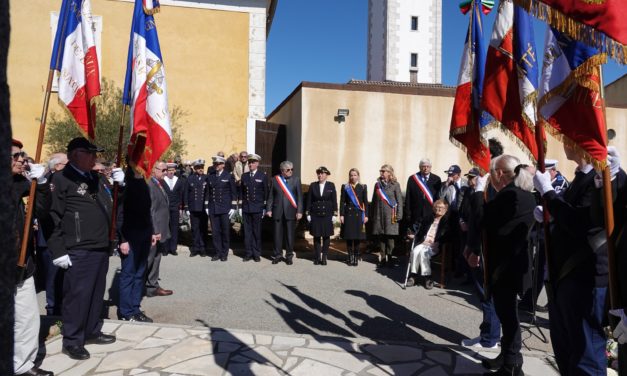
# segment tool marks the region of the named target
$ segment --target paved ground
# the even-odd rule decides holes
[[[161,326],[185,325],[186,338],[163,338],[156,327],[142,338],[129,338],[129,342],[121,342],[126,350],[121,353],[143,353],[144,360],[120,368],[127,374],[134,368],[153,370],[160,374],[206,374],[168,369],[175,364],[195,364],[176,358],[167,366],[157,367],[147,359],[159,359],[170,350],[170,345],[190,341],[192,350],[206,352],[192,357],[235,374],[266,374],[262,369],[267,362],[252,362],[241,358],[241,352],[256,351],[277,357],[271,368],[290,374],[299,374],[322,361],[332,374],[342,367],[350,374],[425,374],[429,370],[445,374],[472,374],[481,371],[477,366],[478,354],[458,346],[462,339],[477,336],[482,313],[477,309],[478,301],[470,287],[453,280],[447,284],[447,289],[414,287],[403,290],[400,285],[406,266],[380,269],[375,266],[375,255],[365,255],[366,260],[357,267],[349,267],[339,261],[332,260],[327,267],[313,265],[308,251],[300,252],[293,266],[272,265],[269,259],[263,258],[261,263],[241,262],[241,244],[235,243],[236,254],[230,256],[228,262],[211,262],[210,258],[190,257],[186,248],[181,247],[179,256],[168,256],[161,260],[161,286],[175,291],[174,296],[143,299],[142,309]],[[539,326],[523,324],[523,349],[530,368],[528,374],[550,375],[551,351],[546,314],[539,314]],[[349,341],[357,345],[331,346],[339,358],[359,359],[373,365],[347,369],[343,361],[327,359],[326,353],[311,351],[318,343]],[[111,258],[107,296],[109,319],[116,319],[118,258]],[[273,336],[272,343],[246,341],[221,351],[219,342],[234,342],[214,337],[213,333],[240,334],[249,339],[259,333]],[[388,344],[403,342],[407,347],[379,351],[394,353],[409,352],[400,359],[382,358],[368,350],[367,344]],[[306,339],[296,341],[287,349],[273,348],[275,339],[294,335]],[[344,258],[342,244],[338,241],[334,246],[333,258]],[[50,349],[44,364],[64,356],[50,357],[54,352]],[[104,349],[102,356],[115,358],[117,353]],[[306,241],[300,240],[299,249],[310,247]],[[110,322],[118,331],[127,328]],[[92,358],[92,372],[99,369]],[[526,321],[532,319],[528,315],[521,318]],[[141,344],[145,340],[156,345]],[[159,342],[165,339],[177,342]],[[402,368],[384,368],[391,365]],[[327,372],[311,372],[320,375]]]

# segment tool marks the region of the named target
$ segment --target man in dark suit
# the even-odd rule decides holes
[[[213,157],[214,174],[208,176],[206,190],[207,214],[209,215],[212,228],[212,232],[213,244],[215,251],[212,261],[227,261],[230,242],[230,219],[235,212],[237,205],[237,192],[234,177],[230,173],[225,170],[225,166],[226,158],[219,156]]]
[[[301,186],[299,178],[293,176],[293,163],[289,161],[285,161],[280,164],[281,174],[274,176],[271,182],[266,208],[268,216],[272,218],[274,223],[274,245],[273,264],[278,264],[282,259],[283,240],[285,233],[286,247],[286,256],[285,261],[287,265],[293,265],[293,251],[296,223],[296,221],[302,219],[303,207],[303,202]]]
[[[172,295],[173,291],[161,288],[159,282],[159,274],[162,251],[165,247],[167,241],[170,237],[169,212],[169,207],[167,194],[163,186],[166,184],[161,180],[167,170],[164,162],[160,161],[154,164],[151,178],[148,182],[151,200],[151,215],[153,231],[153,236],[152,243],[148,257],[146,279],[146,293],[147,297]]]
[[[243,261],[249,261],[252,257],[255,262],[259,262],[261,254],[261,227],[262,221],[265,211],[268,188],[268,179],[266,174],[258,170],[261,157],[256,154],[248,154],[248,172],[243,173],[240,183],[239,195],[241,216],[243,221],[245,246],[246,252]]]
[[[165,254],[178,255],[177,251],[178,239],[178,233],[180,214],[182,207],[184,197],[185,185],[185,178],[176,176],[177,168],[176,163],[167,163],[167,172],[163,179],[164,183],[163,187],[167,194],[169,202],[170,234],[171,236],[166,243]]]
[[[207,176],[203,173],[205,161],[200,159],[192,163],[194,173],[187,178],[184,196],[184,207],[190,219],[193,241],[190,251],[190,258],[199,255],[202,257],[206,256],[205,243],[205,237],[208,231],[208,219],[206,211],[205,198],[205,192],[207,180]]]
[[[441,189],[441,178],[431,172],[432,165],[429,159],[423,158],[419,164],[420,171],[408,178],[406,190],[405,205],[405,210],[406,226],[409,228],[419,228],[422,221],[425,217],[430,216],[433,212],[433,202],[439,198],[439,193]]]

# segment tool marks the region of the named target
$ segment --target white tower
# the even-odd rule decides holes
[[[368,45],[368,68],[367,77],[369,81],[390,81],[441,84],[442,10],[442,0],[369,0]]]

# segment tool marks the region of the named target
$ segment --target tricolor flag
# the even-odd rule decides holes
[[[501,128],[515,138],[517,142],[527,153],[532,160],[537,161],[538,157],[538,149],[535,137],[536,110],[538,71],[537,55],[535,45],[531,18],[525,11],[510,0],[501,0],[495,22],[486,61],[486,75],[483,88],[482,107],[501,123]]]
[[[540,84],[538,105],[539,115],[544,124],[547,131],[562,141],[582,151],[585,158],[599,168],[603,168],[606,163],[607,152],[606,147],[607,143],[603,110],[603,100],[600,94],[600,80],[599,73],[600,65],[605,62],[606,56],[597,50],[571,38],[551,28],[547,28],[542,76]]]
[[[100,85],[99,70],[91,10],[90,0],[63,0],[59,16],[52,54],[50,68],[59,72],[58,85],[58,95],[59,99],[72,115],[84,135],[93,140],[95,136],[96,116],[96,110],[94,100],[100,93]]]
[[[489,149],[483,135],[491,121],[490,116],[481,109],[481,91],[483,86],[485,59],[485,49],[483,39],[483,25],[481,5],[477,0],[473,0],[471,7],[471,13],[468,32],[467,33],[455,97],[450,128],[450,138],[451,142],[466,151],[469,161],[483,172],[489,171],[490,157]]]
[[[153,167],[170,145],[172,137],[168,107],[167,90],[164,67],[157,34],[156,25],[153,14],[159,11],[157,0],[136,0],[131,31],[126,75],[123,96],[123,103],[130,106],[130,113],[131,135],[129,146],[129,164],[147,177],[150,173]]]
[[[568,34],[571,38],[581,41],[590,46],[596,47],[601,52],[606,53],[619,62],[627,65],[627,22],[624,21],[627,14],[627,1],[623,0],[513,0],[540,19],[544,20],[559,31]]]

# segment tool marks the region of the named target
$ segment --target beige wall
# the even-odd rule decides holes
[[[187,141],[187,154],[184,158],[208,158],[220,149],[228,153],[246,149],[246,121],[248,114],[249,13],[164,6],[161,12],[155,16],[167,76],[170,106],[177,105],[189,113],[183,125],[183,136]],[[14,137],[23,140],[27,151],[34,152],[51,52],[50,12],[60,10],[61,0],[30,0],[11,2],[11,20],[12,28],[8,67]],[[107,0],[92,0],[92,14],[102,16],[102,60],[101,75],[114,81],[117,86],[123,87],[133,7],[133,3]],[[50,110],[59,114],[62,110],[57,103],[57,96],[53,93]]]
[[[268,121],[286,124],[288,137],[288,159],[293,160],[298,167],[295,172],[306,185],[316,179],[315,170],[320,164],[328,167],[332,173],[331,180],[337,183],[346,182],[349,168],[356,167],[361,171],[362,182],[372,186],[377,177],[380,166],[386,162],[392,165],[403,188],[409,176],[417,171],[419,160],[423,157],[429,157],[433,164],[433,172],[441,177],[445,176],[444,171],[452,164],[459,164],[465,173],[470,167],[464,153],[449,141],[449,128],[453,97],[401,94],[302,87],[276,114],[272,114]],[[622,150],[627,150],[626,124],[627,110],[609,108],[608,113],[608,122],[620,135],[614,142]],[[557,159],[564,174],[571,179],[574,173],[574,164],[565,159],[561,144],[549,137],[547,158]],[[526,163],[530,161],[516,144],[499,129],[490,130],[488,137],[497,137],[504,145],[506,153],[515,155]],[[351,112],[344,123],[339,124],[333,120],[339,108],[347,108]],[[299,140],[301,152],[300,158],[294,151]],[[302,100],[302,116],[297,110]]]
[[[302,100],[303,92],[298,90],[294,95],[277,113],[273,115],[272,119],[267,121],[287,125],[286,136],[286,149],[287,159],[293,163],[296,176],[301,176],[302,166],[301,168],[302,158],[301,159],[304,141],[301,141],[302,131],[302,121],[303,117],[302,110]],[[263,158],[268,156],[260,156]]]

